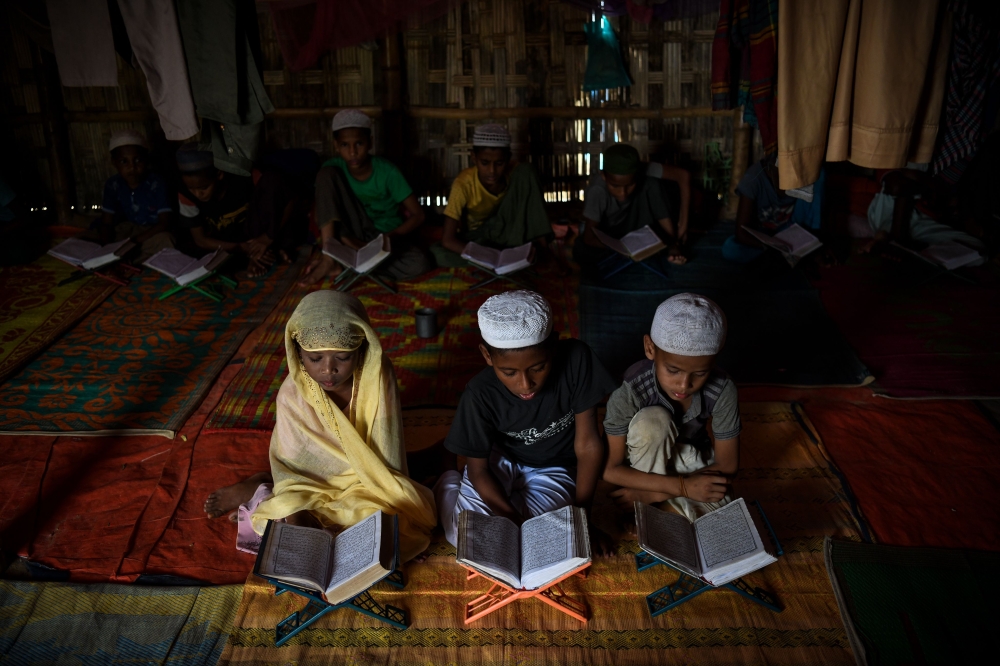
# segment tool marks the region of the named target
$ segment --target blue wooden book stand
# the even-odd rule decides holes
[[[350,609],[386,623],[398,629],[408,629],[409,618],[406,610],[387,604],[380,604],[370,594],[371,587],[353,598],[338,604],[331,604],[325,601],[318,592],[280,581],[268,576],[260,576],[275,586],[275,596],[288,592],[294,593],[306,598],[308,602],[304,608],[293,613],[278,623],[275,629],[275,646],[280,647],[328,613],[343,608]],[[398,538],[398,517],[393,516],[394,540],[394,557],[393,570],[371,586],[386,582],[402,590],[406,584],[399,561]],[[258,553],[258,565],[270,532],[271,524],[269,520]],[[257,573],[258,568],[256,564],[253,571]]]
[[[642,571],[661,564],[678,571],[680,575],[677,581],[646,596],[646,601],[651,617],[655,617],[690,600],[706,591],[728,589],[774,612],[781,612],[782,609],[772,595],[758,587],[752,587],[741,578],[720,586],[714,587],[678,569],[669,563],[641,549],[635,556],[637,571]],[[751,504],[756,508],[766,526],[777,556],[783,556],[783,550],[759,502],[754,500]]]
[[[619,254],[614,253],[597,263],[601,279],[605,280],[633,265],[637,265],[654,274],[666,280],[670,279],[665,274],[648,263],[647,260],[637,261]]]

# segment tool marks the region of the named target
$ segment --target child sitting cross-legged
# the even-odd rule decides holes
[[[324,163],[316,177],[315,200],[315,215],[323,243],[334,237],[345,245],[357,249],[384,233],[390,238],[391,256],[376,268],[376,272],[396,280],[411,280],[432,269],[433,263],[429,255],[419,247],[415,231],[424,223],[425,215],[403,173],[389,160],[372,154],[372,123],[370,117],[355,109],[345,109],[335,115],[332,122],[334,145],[338,155]],[[315,284],[328,275],[337,275],[341,270],[330,256],[319,252],[304,270],[301,281],[303,285]]]
[[[710,299],[690,293],[676,295],[659,304],[650,333],[643,338],[646,359],[631,366],[626,372],[623,384],[609,397],[604,424],[610,450],[604,471],[603,479],[621,487],[611,495],[627,511],[636,499],[649,504],[664,502],[691,520],[729,503],[728,483],[738,470],[740,421],[736,386],[728,376],[715,366],[715,359],[726,338],[726,319],[720,308]]]
[[[605,449],[598,430],[596,408],[615,384],[592,350],[580,340],[560,340],[552,332],[551,307],[538,293],[514,290],[489,298],[479,310],[478,321],[483,341],[479,348],[487,365],[465,388],[444,448],[467,459],[464,474],[453,470],[444,473],[435,488],[445,538],[456,545],[458,515],[464,510],[506,517],[519,525],[529,518],[574,504],[589,510],[602,465]],[[607,536],[591,527],[595,552],[607,552],[610,546]]]
[[[100,235],[103,243],[129,238],[141,247],[139,260],[143,261],[160,250],[174,247],[174,239],[170,233],[173,211],[166,182],[162,177],[148,169],[148,145],[144,136],[135,130],[121,130],[113,133],[109,145],[111,160],[118,173],[107,180],[104,189]]]
[[[234,502],[243,502],[239,509],[238,549],[254,552],[269,518],[301,525],[338,529],[351,526],[380,509],[399,516],[400,561],[412,560],[426,549],[436,518],[432,492],[408,478],[397,384],[391,362],[383,351],[362,304],[352,295],[323,289],[306,295],[294,311],[285,329],[285,344],[289,373],[277,394],[276,421],[270,444],[271,479],[263,474],[213,493],[205,507],[212,517],[236,507]]]
[[[499,249],[513,248],[532,241],[546,249],[552,232],[537,176],[529,164],[518,164],[511,154],[511,135],[505,127],[496,123],[476,126],[473,138],[472,155],[474,165],[458,174],[453,184],[444,213],[445,221],[442,241],[431,248],[438,265],[444,267],[458,267],[467,265],[461,256],[467,243],[471,242]],[[557,263],[562,261],[560,255],[553,253]]]

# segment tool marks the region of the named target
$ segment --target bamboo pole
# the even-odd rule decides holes
[[[466,109],[439,107],[410,107],[409,115],[414,118],[424,118],[466,120],[497,120],[515,118],[523,118],[586,119],[590,118],[611,119],[650,119],[725,116],[729,115],[731,111],[715,111],[708,107],[695,107],[666,109],[569,106],[571,107],[536,107],[473,109]]]
[[[53,202],[58,222],[65,225],[70,223],[72,219],[71,201],[73,197],[72,172],[67,129],[62,112],[64,108],[61,92],[61,86],[53,57],[42,52],[38,45],[33,45],[33,54],[36,67],[40,72],[37,89],[41,108],[45,111],[43,126],[49,157]]]
[[[587,119],[591,118],[623,120],[708,117],[729,116],[732,111],[716,111],[708,107],[669,108],[664,109],[604,107],[533,107],[478,109],[468,108],[410,106],[405,114],[411,118],[458,120],[503,120],[513,118]],[[124,122],[143,121],[156,118],[155,112],[143,110],[131,111],[91,112],[69,112],[62,114],[67,122],[75,123]],[[383,113],[382,107],[372,106],[352,107],[302,108],[280,108],[267,115],[271,119],[293,119],[330,118],[345,108],[355,108],[374,118],[380,117]],[[46,122],[48,114],[23,114],[6,117],[4,122],[11,124],[29,124]]]
[[[736,192],[736,188],[747,170],[750,158],[752,138],[752,128],[742,120],[742,108],[738,107],[733,111],[726,112],[733,114],[733,152],[731,177],[728,190],[729,194],[727,204],[722,213],[722,219],[732,220],[736,218],[739,202],[739,196]]]

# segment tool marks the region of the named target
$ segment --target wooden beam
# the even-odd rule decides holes
[[[479,120],[521,118],[543,118],[576,119],[598,118],[605,119],[646,119],[730,116],[731,111],[715,111],[708,107],[675,108],[665,109],[602,107],[536,107],[468,109],[437,107],[410,107],[409,116],[416,118]]]

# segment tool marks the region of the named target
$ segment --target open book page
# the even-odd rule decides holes
[[[353,268],[356,266],[357,258],[357,251],[339,242],[338,240],[331,238],[324,243],[323,249],[323,253],[331,257],[336,261],[346,267]]]
[[[569,506],[526,520],[521,529],[521,584],[524,589],[537,589],[584,564],[590,560],[590,555],[585,514],[582,508]]]
[[[693,527],[686,517],[670,512],[661,510],[639,502],[635,502],[635,512],[639,545],[648,552],[674,565],[692,575],[700,577],[702,568],[700,564],[698,548]]]
[[[118,259],[117,251],[130,242],[129,238],[102,246],[95,243],[74,238],[70,238],[49,250],[48,254],[76,266],[90,270],[111,263]]]
[[[639,261],[654,254],[665,246],[659,236],[647,225],[622,237],[620,240],[632,258]]]
[[[462,511],[459,517],[458,536],[458,562],[472,567],[502,581],[515,589],[520,588],[520,563],[521,553],[519,528],[507,518],[482,514],[471,511]]]
[[[374,565],[378,565],[382,539],[382,511],[377,511],[371,516],[348,528],[335,537],[333,547],[333,556],[330,562],[329,582],[326,587],[327,601],[334,604],[356,595],[349,592],[339,595],[335,593],[335,588]]]
[[[389,255],[390,249],[389,241],[388,237],[380,233],[377,237],[357,251],[354,269],[360,273],[367,273],[377,266],[382,260]]]
[[[313,528],[295,526],[284,523],[271,523],[271,529],[256,573],[260,575],[279,579],[292,584],[321,591],[325,589],[325,581],[328,574],[333,540],[325,531]]]
[[[492,270],[496,268],[501,261],[501,254],[498,250],[480,245],[474,242],[468,242],[462,253],[462,258]]]
[[[197,262],[191,257],[173,248],[165,248],[150,257],[143,265],[151,268],[163,274],[175,279],[184,274]],[[208,256],[214,256],[214,253]]]
[[[594,232],[598,239],[606,246],[616,252],[624,256],[631,257],[631,254],[624,244],[620,241],[613,238],[595,227]]]
[[[216,258],[220,251],[216,250],[191,263],[177,279],[178,283],[182,285],[188,284],[201,277],[208,274],[210,271],[208,267]]]
[[[719,585],[769,563],[775,560],[765,550],[756,527],[743,499],[740,498],[715,511],[699,518],[693,523],[703,564],[704,577],[714,585]],[[761,562],[752,564],[748,561],[758,557]]]
[[[798,224],[792,224],[785,229],[777,233],[773,238],[785,243],[789,248],[788,252],[793,255],[799,257],[803,257],[822,246],[818,238]]]
[[[954,270],[981,259],[981,255],[975,250],[959,243],[953,241],[949,242],[931,245],[923,250],[920,254],[948,270]]]
[[[495,271],[498,275],[505,275],[522,269],[531,265],[529,258],[533,244],[529,242],[517,247],[509,248],[500,252],[498,262]]]
[[[789,243],[763,233],[757,230],[747,227],[743,227],[747,232],[767,246],[777,250],[784,254],[790,254],[792,249],[791,245]]]

